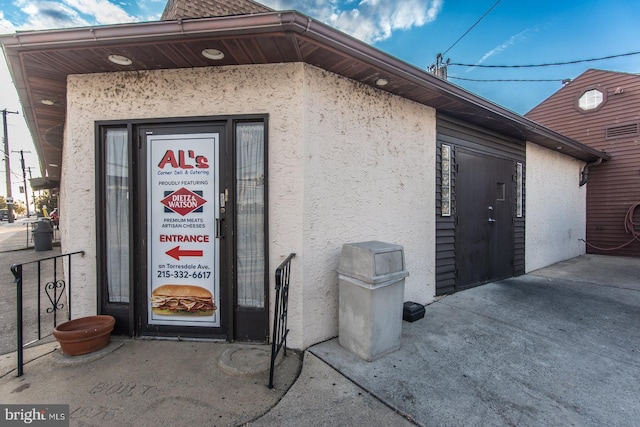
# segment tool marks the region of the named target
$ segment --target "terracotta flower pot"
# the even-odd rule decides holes
[[[115,324],[115,318],[108,315],[96,315],[75,319],[61,324],[54,328],[53,334],[59,343],[63,354],[72,356],[86,354],[100,349],[108,345],[111,333]]]

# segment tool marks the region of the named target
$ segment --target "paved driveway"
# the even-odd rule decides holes
[[[412,417],[418,424],[428,426],[572,426],[637,426],[640,417],[640,259],[587,256],[574,259],[528,275],[486,285],[446,297],[428,306],[425,318],[413,323],[403,322],[402,349],[372,362],[365,362],[340,347],[336,339],[311,347],[311,351],[353,381],[399,411]]]

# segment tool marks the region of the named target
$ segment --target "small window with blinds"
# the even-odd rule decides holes
[[[606,139],[613,139],[639,135],[640,131],[640,123],[632,123],[623,125],[608,127],[606,129]]]

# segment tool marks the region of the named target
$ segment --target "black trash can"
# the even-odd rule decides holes
[[[52,249],[53,229],[49,220],[39,220],[33,224],[34,228],[32,232],[34,247],[35,251],[46,251]]]

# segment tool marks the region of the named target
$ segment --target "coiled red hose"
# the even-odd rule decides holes
[[[611,248],[604,248],[596,246],[590,243],[583,239],[579,239],[585,242],[589,246],[595,249],[603,251],[611,251],[620,249],[630,244],[634,241],[640,241],[640,234],[637,232],[635,227],[640,224],[634,222],[633,217],[634,219],[635,210],[640,207],[640,203],[634,203],[628,210],[625,216],[624,224],[627,234],[631,234],[632,238],[627,242],[621,245]]]

